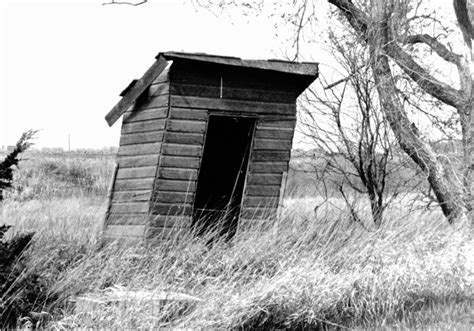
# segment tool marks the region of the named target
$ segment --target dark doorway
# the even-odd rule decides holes
[[[193,222],[200,234],[208,232],[232,237],[236,230],[242,198],[255,123],[255,118],[224,116],[218,116],[212,115],[209,119],[202,161],[198,179],[194,208]]]

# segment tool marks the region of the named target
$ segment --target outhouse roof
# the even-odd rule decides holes
[[[130,108],[138,97],[151,85],[153,81],[167,66],[169,61],[178,60],[199,61],[207,63],[212,63],[220,65],[241,67],[244,68],[251,68],[268,71],[272,71],[296,75],[316,78],[318,75],[318,63],[310,62],[295,62],[280,60],[246,60],[235,57],[211,55],[202,53],[164,52],[160,52],[156,57],[156,61],[139,80],[135,80],[119,95],[123,97],[105,117],[108,124],[111,125],[126,111]]]
[[[203,53],[193,53],[171,52],[163,52],[156,55],[157,60],[161,55],[168,60],[182,59],[206,62],[211,63],[234,66],[282,72],[293,74],[301,75],[318,76],[318,63],[312,62],[297,62],[274,59],[264,60],[247,60],[236,57],[211,55]]]

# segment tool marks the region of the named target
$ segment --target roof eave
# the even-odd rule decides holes
[[[306,62],[296,62],[280,60],[244,60],[236,57],[222,56],[218,56],[201,53],[191,53],[169,52],[160,52],[155,58],[163,57],[168,60],[179,59],[198,61],[223,65],[242,67],[287,73],[297,75],[301,75],[317,77],[319,72],[318,67],[318,63]]]

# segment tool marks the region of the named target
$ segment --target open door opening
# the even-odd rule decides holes
[[[223,236],[232,237],[235,233],[238,222],[252,140],[255,124],[255,119],[246,117],[218,116],[212,115],[209,120],[202,161],[197,184],[193,215],[193,221],[200,234],[211,232]]]

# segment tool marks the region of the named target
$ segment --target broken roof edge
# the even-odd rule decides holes
[[[134,84],[130,84],[121,94],[123,94],[122,99],[106,114],[105,119],[110,127],[134,104],[134,103],[137,98],[151,85],[154,80],[169,64],[165,57],[158,57],[151,67],[147,70],[143,76]]]
[[[233,66],[259,69],[286,73],[317,78],[319,74],[318,63],[314,62],[295,62],[275,59],[267,60],[245,60],[236,57],[213,55],[202,53],[164,52],[160,52],[155,58],[155,62],[145,73],[139,80],[135,80],[120,94],[123,98],[106,114],[105,119],[110,127],[132,106],[135,101],[143,92],[164,69],[171,64],[174,59],[184,59]]]
[[[161,52],[156,56],[156,60],[163,56],[166,60],[181,59],[199,61],[224,65],[243,67],[274,71],[292,74],[317,77],[319,73],[319,63],[313,62],[296,62],[276,59],[264,60],[247,60],[236,57],[214,55],[202,53],[167,52]]]

